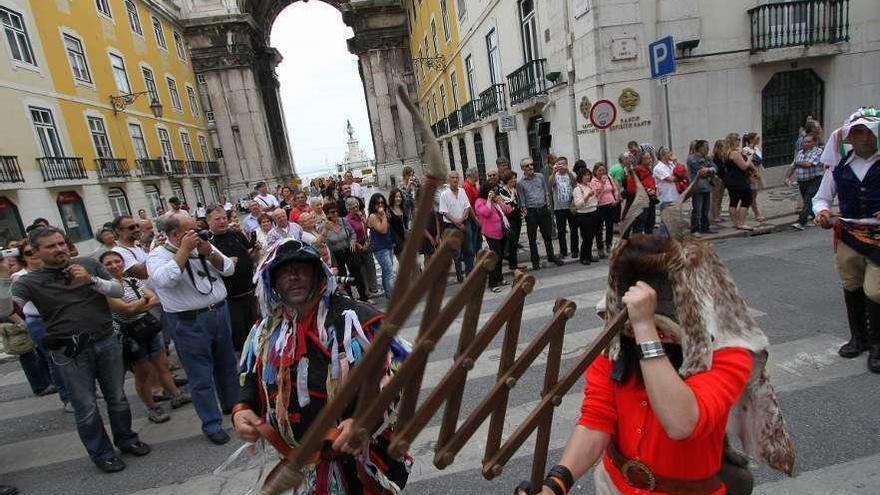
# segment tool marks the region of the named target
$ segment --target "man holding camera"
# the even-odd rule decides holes
[[[223,278],[227,293],[226,300],[228,304],[231,323],[233,346],[236,352],[241,352],[243,344],[256,318],[256,302],[254,298],[255,285],[253,281],[255,263],[260,257],[260,245],[256,241],[255,234],[248,237],[238,230],[230,228],[224,208],[220,203],[209,207],[207,213],[207,221],[212,235],[211,244],[232,259],[235,265],[234,274]]]
[[[210,231],[194,231],[195,220],[187,215],[177,214],[161,218],[158,228],[167,235],[167,242],[148,253],[147,264],[150,285],[158,295],[166,315],[168,328],[189,381],[194,408],[202,422],[202,431],[211,442],[219,445],[227,443],[230,437],[222,428],[222,414],[217,402],[218,397],[225,411],[229,411],[238,399],[238,378],[232,341],[230,317],[226,302],[227,291],[222,279],[234,274],[234,262],[208,242]]]
[[[124,453],[136,456],[148,455],[150,449],[131,428],[131,412],[123,390],[124,368],[121,342],[115,335],[107,297],[119,298],[123,296],[123,288],[96,260],[85,257],[71,259],[63,232],[55,227],[40,227],[29,232],[28,242],[43,262],[43,269],[24,274],[11,286],[12,299],[22,306],[30,300],[44,318],[47,328],[43,343],[55,363],[70,396],[74,409],[78,434],[91,459],[100,470],[110,473],[124,470],[125,464],[116,454],[113,444]],[[114,443],[108,438],[96,403],[95,380],[99,384],[106,404]]]
[[[721,179],[714,177],[717,171],[712,161],[708,159],[709,145],[706,140],[697,140],[694,147],[694,154],[688,157],[687,164],[690,179],[693,184],[691,222],[691,233],[711,233],[709,217],[710,203],[710,195],[714,186],[712,181]]]

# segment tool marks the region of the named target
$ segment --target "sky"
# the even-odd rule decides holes
[[[296,2],[281,12],[274,24],[271,34],[271,46],[279,50],[284,59],[276,71],[279,77],[281,98],[297,173],[301,176],[311,175],[333,168],[337,162],[341,162],[347,147],[346,120],[350,120],[354,130],[354,136],[371,159],[374,155],[363,86],[358,71],[357,57],[348,52],[346,42],[354,33],[343,22],[340,12],[323,1]]]

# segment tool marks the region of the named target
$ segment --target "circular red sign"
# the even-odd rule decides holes
[[[614,103],[607,99],[603,99],[597,101],[591,108],[589,116],[590,121],[597,129],[606,129],[612,126],[616,120],[617,116],[617,109]]]

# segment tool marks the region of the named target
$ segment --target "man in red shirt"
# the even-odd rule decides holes
[[[609,261],[609,288],[606,305],[609,320],[626,307],[629,321],[624,333],[614,338],[605,354],[596,359],[587,369],[582,415],[570,437],[559,464],[550,470],[541,494],[565,495],[576,480],[600,459],[594,473],[597,494],[633,494],[638,493],[712,495],[725,495],[729,481],[752,480],[745,466],[721,461],[726,445],[725,431],[730,414],[747,454],[790,475],[795,457],[769,378],[763,369],[769,342],[754,321],[725,268],[710,245],[695,241],[637,234],[620,242]]]
[[[467,196],[471,207],[470,210],[471,214],[467,223],[470,229],[472,245],[472,252],[476,253],[482,248],[482,235],[480,223],[475,214],[473,214],[475,206],[475,202],[478,196],[479,189],[478,178],[478,169],[475,167],[469,167],[465,173],[465,180],[462,186]]]

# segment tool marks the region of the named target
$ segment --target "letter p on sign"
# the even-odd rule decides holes
[[[648,48],[651,77],[655,79],[662,77],[675,72],[675,50],[673,38],[669,36],[651,43]]]

